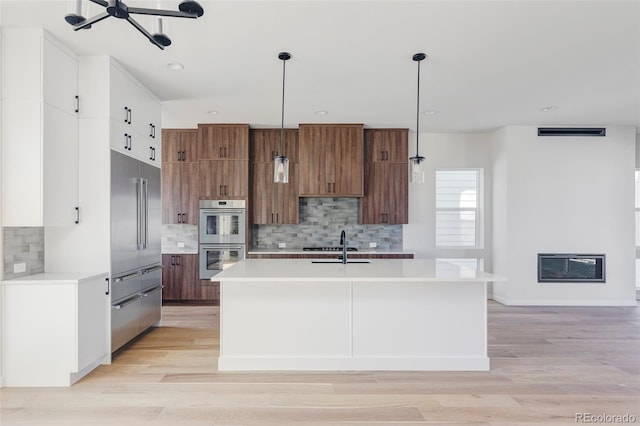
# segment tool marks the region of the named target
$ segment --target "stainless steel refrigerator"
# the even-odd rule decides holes
[[[111,200],[110,204],[111,228],[111,298],[112,302],[111,319],[111,351],[115,351],[157,322],[161,319],[162,280],[161,251],[161,169],[111,150]]]

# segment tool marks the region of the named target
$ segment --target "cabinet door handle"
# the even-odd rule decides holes
[[[150,146],[149,149],[149,159],[152,160],[153,160],[153,147]]]
[[[156,126],[152,124],[153,133],[153,137],[155,140],[156,136]]]
[[[129,116],[128,111],[129,111],[128,107],[125,106],[124,109],[125,113],[124,114],[124,122],[127,123],[128,123],[128,118]]]
[[[177,223],[180,224],[181,222],[181,215],[179,212],[177,215]]]
[[[132,135],[128,135],[129,145],[129,146],[128,150],[131,151],[132,149]]]
[[[75,109],[75,113],[79,113],[79,96],[77,95],[75,95],[75,101],[76,105]]]
[[[127,150],[128,148],[129,139],[128,138],[128,134],[125,133],[124,136],[124,149]]]
[[[171,265],[174,266],[175,266],[175,257],[176,257],[175,255],[171,255]]]
[[[181,256],[176,256],[176,266],[180,266],[181,265],[180,260]]]
[[[155,147],[150,148],[152,149],[152,160],[155,161],[156,159],[155,151],[156,151]]]
[[[223,192],[223,185],[219,185],[219,194],[220,196],[224,195]]]
[[[128,111],[128,124],[131,124],[132,122],[132,109],[129,108]]]
[[[182,223],[186,223],[187,221],[187,215],[188,214],[184,213],[182,215]]]
[[[274,221],[274,213],[271,213],[271,222],[273,225]]]
[[[110,293],[110,291],[109,278],[105,278],[106,284],[106,288],[105,295],[109,295]]]
[[[279,213],[276,213],[276,223],[279,223]]]
[[[224,185],[224,195],[226,196],[228,195],[227,186],[228,185]]]
[[[219,157],[221,158],[225,157],[223,155],[223,149],[221,146],[219,149]]]
[[[79,212],[79,208],[77,205],[75,208],[76,218],[74,223],[77,224],[79,224],[80,215]]]

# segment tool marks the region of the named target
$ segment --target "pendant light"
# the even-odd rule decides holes
[[[288,183],[289,177],[289,158],[285,156],[284,151],[284,106],[285,84],[285,71],[286,61],[290,59],[291,55],[286,52],[279,52],[278,57],[283,62],[282,85],[282,100],[281,121],[280,144],[280,150],[274,159],[274,183]]]
[[[419,112],[420,104],[419,100],[420,90],[420,62],[425,59],[427,55],[423,53],[417,53],[413,55],[412,59],[418,63],[417,97],[416,128],[416,155],[409,158],[410,183],[425,183],[425,172],[424,168],[425,164],[425,157],[419,155],[419,120],[420,116]]]

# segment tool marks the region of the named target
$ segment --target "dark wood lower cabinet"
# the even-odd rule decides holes
[[[208,302],[212,304],[219,302],[219,296],[218,283],[215,283],[199,279],[198,258],[198,254],[162,254],[163,270],[163,301],[172,302]]]

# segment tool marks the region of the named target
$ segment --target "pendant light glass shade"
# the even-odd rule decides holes
[[[274,183],[288,183],[289,179],[289,158],[285,156],[276,156],[274,159]]]
[[[422,53],[417,53],[413,55],[412,59],[418,63],[417,97],[416,124],[416,155],[409,158],[409,167],[410,183],[425,183],[425,157],[419,155],[419,122],[420,116],[419,112],[420,104],[419,100],[420,90],[420,62],[426,58],[426,54]]]
[[[290,59],[291,55],[286,52],[279,52],[278,57],[283,62],[282,85],[282,98],[281,121],[280,144],[280,154],[274,157],[274,183],[289,183],[289,158],[285,156],[284,151],[284,112],[285,78],[285,71],[286,61]]]
[[[410,178],[410,183],[425,183],[425,157],[419,156],[414,156],[409,158]]]

